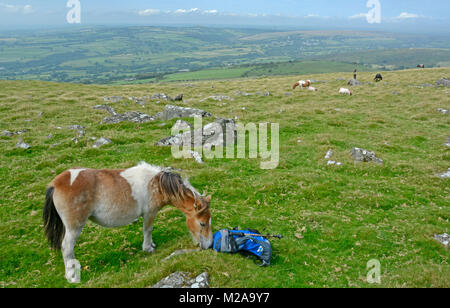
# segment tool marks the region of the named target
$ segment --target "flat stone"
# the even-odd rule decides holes
[[[86,127],[84,127],[80,125],[72,125],[67,127],[69,128],[67,129],[74,130],[82,130]]]
[[[111,97],[105,96],[104,99],[104,101],[113,103],[117,103],[123,100],[124,98],[121,96],[109,96]]]
[[[359,81],[355,79],[351,79],[348,81],[348,85],[353,86],[359,86],[363,84]]]
[[[101,123],[102,124],[115,124],[123,122],[144,123],[145,123],[156,120],[153,117],[147,114],[135,111],[131,111],[133,112],[128,112],[121,114],[117,114],[111,117],[108,117],[104,119]]]
[[[194,278],[192,278],[192,274],[185,272],[175,272],[168,276],[163,279],[153,286],[153,288],[209,288],[209,275],[205,272]]]
[[[105,145],[110,144],[113,142],[110,139],[106,138],[101,137],[103,138],[98,139],[93,146],[93,148],[99,148]]]
[[[7,130],[3,130],[5,131],[2,131],[1,136],[10,137],[14,136],[16,134]]]
[[[450,85],[450,79],[446,78],[442,78],[436,82],[436,85],[439,86],[444,86],[449,87]]]
[[[443,178],[441,179],[446,179],[450,178],[450,169],[449,167],[448,171],[438,175],[438,177]]]
[[[443,114],[450,114],[450,110],[441,108],[438,108],[437,111],[442,113]]]
[[[375,153],[364,149],[356,148],[351,149],[351,154],[355,162],[374,162],[379,164],[383,164],[383,160],[379,159],[381,158],[376,157]]]
[[[28,144],[22,141],[24,140],[20,139],[16,145],[16,148],[27,149],[31,148],[32,147]]]
[[[450,239],[450,235],[447,234],[447,233],[443,233],[445,234],[437,235],[434,236],[435,240],[436,240],[443,245],[447,247],[448,247]]]
[[[234,99],[228,96],[222,95],[215,95],[202,99],[201,102],[203,102],[209,100],[219,101],[220,102],[224,100],[231,101],[235,100]]]
[[[326,154],[324,158],[326,159],[330,159],[332,157],[333,153],[334,152],[330,149]]]

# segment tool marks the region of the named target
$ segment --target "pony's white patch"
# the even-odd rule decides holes
[[[133,199],[138,203],[139,209],[141,213],[144,208],[149,205],[149,190],[148,186],[153,177],[163,170],[159,167],[148,164],[144,162],[141,162],[135,167],[130,168],[124,171],[120,174],[129,184],[131,188],[132,194]]]
[[[70,182],[70,186],[72,186],[72,185],[76,180],[79,175],[82,171],[87,170],[85,169],[71,169],[69,170],[71,177]]]

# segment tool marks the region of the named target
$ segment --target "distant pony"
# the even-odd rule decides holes
[[[376,82],[382,81],[383,79],[382,75],[379,73],[378,73],[374,79]]]
[[[352,96],[352,92],[348,89],[344,88],[340,88],[339,93],[341,94],[348,95]]]
[[[425,65],[424,64],[421,64],[417,65],[417,68],[425,68]]]
[[[294,90],[298,87],[302,88],[301,89],[310,87],[311,83],[311,81],[309,80],[303,81],[305,80],[302,80],[298,81],[298,82],[294,84],[293,88]]]

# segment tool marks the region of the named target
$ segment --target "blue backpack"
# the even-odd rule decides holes
[[[213,244],[212,248],[218,252],[227,253],[235,253],[239,252],[248,253],[256,256],[262,262],[261,266],[269,266],[272,254],[272,247],[270,242],[257,231],[255,230],[224,230],[217,231],[213,236]]]

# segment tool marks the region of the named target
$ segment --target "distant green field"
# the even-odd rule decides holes
[[[192,27],[85,27],[77,30],[37,31],[18,33],[0,32],[0,80],[30,80],[106,84],[137,83],[184,80],[227,79],[231,78],[306,73],[321,73],[353,70],[354,64],[362,64],[361,70],[411,68],[422,62],[428,67],[444,66],[449,63],[450,38],[446,36],[409,35],[377,32],[337,31],[273,31],[265,29],[239,29]],[[190,73],[178,73],[187,69]],[[310,63],[316,59],[320,62]]]
[[[207,80],[229,79],[245,77],[276,76],[281,75],[300,75],[315,74],[335,72],[352,72],[355,68],[361,71],[373,71],[373,68],[363,65],[357,65],[349,63],[343,63],[327,61],[293,61],[289,62],[275,63],[249,65],[241,67],[236,67],[217,69],[209,69],[192,72],[184,72],[165,75],[163,81],[184,81]]]

